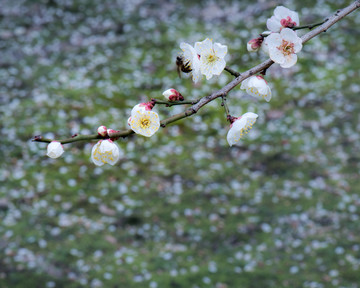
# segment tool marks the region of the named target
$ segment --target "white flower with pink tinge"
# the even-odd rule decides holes
[[[101,140],[92,148],[91,155],[91,159],[94,164],[98,166],[101,166],[107,163],[111,165],[115,165],[119,159],[122,153],[119,148],[118,145],[111,140],[109,139],[105,139],[107,140]]]
[[[292,28],[296,26],[299,26],[299,18],[298,13],[287,8],[283,6],[279,6],[275,8],[274,12],[274,16],[267,20],[267,28],[273,32],[279,32],[284,28]]]
[[[261,99],[265,99],[268,103],[271,99],[271,90],[267,82],[262,76],[258,75],[254,76],[252,76],[246,79],[241,83],[241,87],[239,88],[246,90],[246,92],[250,95]]]
[[[220,75],[224,69],[226,65],[224,58],[226,55],[228,50],[227,46],[219,43],[215,43],[213,44],[211,39],[208,38],[203,41],[195,43],[195,49],[198,55],[200,55],[200,68],[201,74],[205,75],[207,80],[211,79],[213,75]]]
[[[297,60],[297,56],[296,53],[300,52],[302,48],[302,40],[297,35],[294,31],[288,28],[283,28],[280,33],[273,33],[266,37],[265,45],[266,45],[268,50],[269,56],[274,62],[279,64],[283,68],[288,68],[296,64]]]
[[[238,142],[239,142],[241,138],[245,135],[251,130],[254,123],[255,123],[258,116],[257,114],[251,112],[247,112],[240,117],[239,118],[235,118],[235,121],[230,125],[230,129],[228,132],[227,136],[227,140],[230,146],[232,146]]]
[[[134,107],[131,112],[131,116],[128,119],[128,124],[135,133],[148,137],[151,137],[154,133],[158,131],[160,124],[159,115],[155,112],[150,110],[154,107],[154,102],[150,101],[151,102],[143,103],[139,104]]]

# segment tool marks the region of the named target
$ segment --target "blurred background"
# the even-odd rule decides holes
[[[248,54],[245,43],[266,29],[266,19],[272,16],[274,8],[281,4],[299,13],[301,25],[318,22],[353,1],[222,1],[28,0],[4,0],[0,12],[0,100],[1,104],[0,229],[0,287],[147,287],[151,288],[246,287],[359,287],[360,245],[359,211],[360,207],[359,153],[360,69],[360,13],[356,11],[304,46],[296,66],[285,70],[273,64],[266,77],[274,95],[270,103],[252,98],[236,87],[228,96],[229,111],[236,116],[248,111],[259,113],[258,120],[248,137],[231,149],[226,142],[228,126],[219,98],[195,115],[160,130],[152,138],[134,136],[117,141],[125,155],[116,166],[96,167],[90,160],[91,143],[81,142],[65,145],[65,155],[55,160],[46,157],[46,144],[30,142],[34,135],[60,139],[76,133],[92,135],[101,124],[114,129],[127,129],[127,120],[133,105],[154,98],[162,99],[162,91],[172,87],[180,91],[188,100],[207,95],[234,79],[226,73],[195,85],[188,76],[178,77],[175,62],[182,41],[192,44],[208,37],[228,46],[227,64],[240,73],[268,58],[261,53]],[[185,107],[156,106],[161,119],[182,111]]]

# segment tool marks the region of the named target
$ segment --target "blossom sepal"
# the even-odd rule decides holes
[[[253,125],[258,117],[258,115],[254,113],[250,112],[248,112],[237,118],[230,116],[229,116],[233,122],[230,126],[230,128],[227,135],[227,140],[229,145],[232,146],[240,141],[241,138],[245,135],[251,130]]]
[[[55,159],[61,156],[64,152],[64,150],[62,144],[58,141],[53,141],[49,143],[47,147],[47,153],[46,155],[51,158]]]
[[[111,165],[115,165],[120,158],[121,152],[117,144],[112,141],[113,140],[107,139],[106,140],[102,140],[98,141],[96,145],[92,148],[91,155],[91,159],[94,164],[98,166],[102,166],[106,163]]]
[[[181,95],[182,94],[175,89],[171,88],[164,91],[162,95],[169,101],[171,102],[176,101],[183,101],[184,99],[185,98]]]

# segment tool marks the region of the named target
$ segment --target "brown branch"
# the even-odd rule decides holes
[[[205,105],[219,97],[225,96],[230,91],[244,80],[249,77],[269,68],[274,63],[270,58],[262,63],[242,73],[241,74],[227,67],[224,69],[233,75],[237,74],[236,78],[221,89],[207,96],[200,98],[198,102],[183,112],[172,116],[161,121],[161,126],[164,127],[169,124],[190,116],[198,112]],[[326,32],[329,28],[349,14],[360,7],[360,0],[357,0],[348,6],[338,11],[330,17],[322,24],[301,37],[303,43],[305,43],[316,36],[323,32]],[[60,140],[56,140],[63,144],[75,142],[79,141],[100,139],[104,138],[96,134],[91,135],[78,135],[72,138]],[[131,129],[123,131],[120,131],[114,134],[114,137],[126,137],[134,133]],[[54,140],[42,138],[41,136],[35,136],[32,141],[39,142],[46,142],[48,143]]]

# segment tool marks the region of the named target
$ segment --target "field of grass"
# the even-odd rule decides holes
[[[228,103],[233,116],[252,110],[260,116],[247,138],[230,148],[226,141],[228,126],[220,100],[212,103],[195,115],[160,130],[151,138],[133,136],[117,141],[125,155],[116,166],[96,167],[90,160],[90,151],[95,142],[67,144],[63,157],[55,160],[46,157],[46,144],[30,142],[34,134],[61,139],[76,133],[92,135],[101,124],[116,129],[127,129],[127,122],[132,106],[151,98],[162,98],[161,92],[173,86],[189,100],[205,96],[232,80],[232,76],[225,73],[196,85],[186,76],[178,77],[175,64],[180,42],[194,43],[209,38],[228,46],[227,64],[240,73],[268,58],[261,53],[248,54],[245,43],[266,29],[266,21],[280,1],[209,1],[41,0],[6,0],[0,11],[0,109],[1,113],[0,176],[0,287],[18,288],[39,287],[185,288],[290,287],[322,288],[333,287],[360,288],[360,120],[360,30],[360,12],[356,11],[304,46],[296,66],[285,70],[274,64],[265,76],[274,93],[271,102],[258,101],[236,87],[228,96]],[[301,25],[318,22],[352,1],[306,1],[281,1],[285,7],[299,12]],[[157,107],[161,119],[179,112],[185,107]]]

